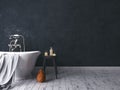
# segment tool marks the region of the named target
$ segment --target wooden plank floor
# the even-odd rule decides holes
[[[55,79],[55,77],[53,69],[49,69],[47,72],[46,82],[42,83],[38,83],[35,78],[27,80],[22,81],[20,84],[8,90],[120,90],[120,69],[118,69],[114,70],[114,69],[109,70],[102,68],[104,69],[82,69],[78,67],[68,67],[66,68],[59,68],[59,70],[58,79]]]

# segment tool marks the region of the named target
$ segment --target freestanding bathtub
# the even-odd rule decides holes
[[[18,64],[15,71],[13,78],[13,81],[17,81],[25,79],[30,78],[32,74],[31,74],[35,66],[36,61],[39,55],[40,55],[40,51],[32,51],[18,52],[8,52],[0,51],[0,54],[16,54],[20,56],[19,59]]]

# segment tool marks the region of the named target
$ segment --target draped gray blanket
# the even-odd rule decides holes
[[[12,76],[14,75],[15,69],[16,69],[19,58],[19,55],[13,54],[1,54],[0,57],[0,90],[7,90],[7,89],[10,85],[12,82]]]

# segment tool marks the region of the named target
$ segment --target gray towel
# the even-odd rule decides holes
[[[15,54],[4,54],[0,55],[0,90],[8,90],[6,89],[1,89],[5,87],[6,88],[8,88],[12,82],[11,83],[12,79],[13,74],[14,76],[15,69],[16,69],[19,58],[19,55]]]

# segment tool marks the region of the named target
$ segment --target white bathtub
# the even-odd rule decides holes
[[[35,66],[36,61],[39,55],[40,55],[40,51],[32,51],[18,52],[8,52],[0,51],[0,55],[1,53],[4,54],[18,54],[20,56],[18,64],[16,69],[15,72],[13,79],[13,81],[17,81],[29,78],[31,77],[31,74]]]

